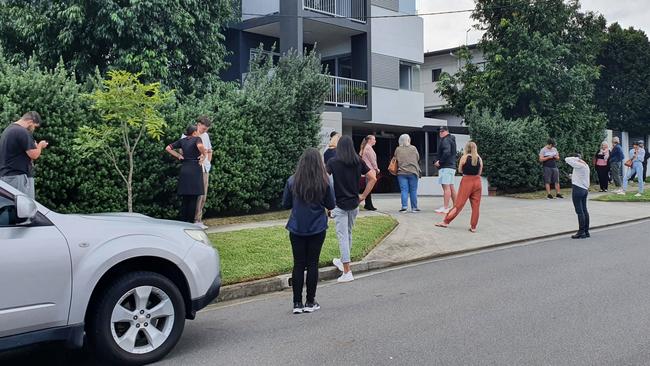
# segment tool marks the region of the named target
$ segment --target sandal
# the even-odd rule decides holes
[[[469,231],[473,233],[476,233],[477,231],[477,229],[475,228],[469,228]]]

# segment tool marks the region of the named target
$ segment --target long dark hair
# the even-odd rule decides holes
[[[356,152],[354,148],[354,144],[352,138],[349,136],[342,136],[337,146],[336,159],[342,162],[346,165],[352,165],[359,164],[361,160],[359,156]]]
[[[292,190],[294,195],[304,202],[309,203],[320,203],[326,193],[329,182],[322,156],[318,150],[314,148],[307,148],[300,158],[296,168]]]

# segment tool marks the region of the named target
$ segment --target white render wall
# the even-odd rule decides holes
[[[456,53],[453,54],[449,54],[437,56],[432,56],[424,58],[424,64],[421,68],[421,90],[425,93],[424,106],[426,110],[438,109],[441,107],[446,105],[446,101],[437,93],[435,91],[437,84],[432,81],[432,71],[435,69],[442,69],[442,71],[452,75],[456,74],[461,66]],[[478,63],[485,62],[482,53],[478,50],[472,49],[473,63]]]
[[[371,37],[371,44],[372,52],[395,57],[408,61],[416,63],[423,63],[424,59],[423,38],[423,19],[419,17],[405,17],[401,18],[380,18],[372,19],[371,24],[372,28]],[[376,6],[371,6],[371,16],[386,16],[397,15],[401,13]]]
[[[423,20],[419,17],[405,17],[401,18],[372,18],[371,47],[373,58],[377,54],[420,65],[424,61],[423,40]],[[421,91],[398,90],[372,86],[372,119],[371,123],[419,128],[425,125],[444,125],[447,121],[427,119],[424,118],[424,95]],[[401,13],[372,5],[371,16],[386,16],[397,15]],[[395,62],[395,70],[389,70],[399,76],[399,62]],[[412,82],[416,84],[420,81],[416,79]],[[413,86],[418,90],[418,85]]]

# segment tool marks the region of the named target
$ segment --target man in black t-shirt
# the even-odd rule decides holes
[[[357,216],[359,203],[365,200],[372,190],[376,182],[376,174],[374,170],[369,169],[354,149],[353,142],[350,136],[343,136],[338,143],[336,156],[327,162],[327,172],[333,176],[336,207],[332,212],[335,222],[337,235],[341,254],[341,258],[334,258],[333,263],[343,274],[339,277],[338,282],[349,282],[354,279],[350,268],[350,252],[352,245],[352,229]],[[358,194],[361,175],[366,175],[367,183],[365,190],[361,195]]]
[[[30,197],[35,198],[34,178],[33,167],[33,161],[39,158],[42,152],[49,144],[45,141],[41,141],[37,144],[33,138],[32,134],[36,128],[40,127],[41,121],[40,115],[36,112],[32,111],[25,114],[17,121],[8,126],[2,133],[0,137],[0,179]]]

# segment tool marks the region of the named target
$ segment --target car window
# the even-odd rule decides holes
[[[16,224],[17,218],[16,206],[13,200],[1,194],[0,195],[0,227],[7,226],[13,226]]]

